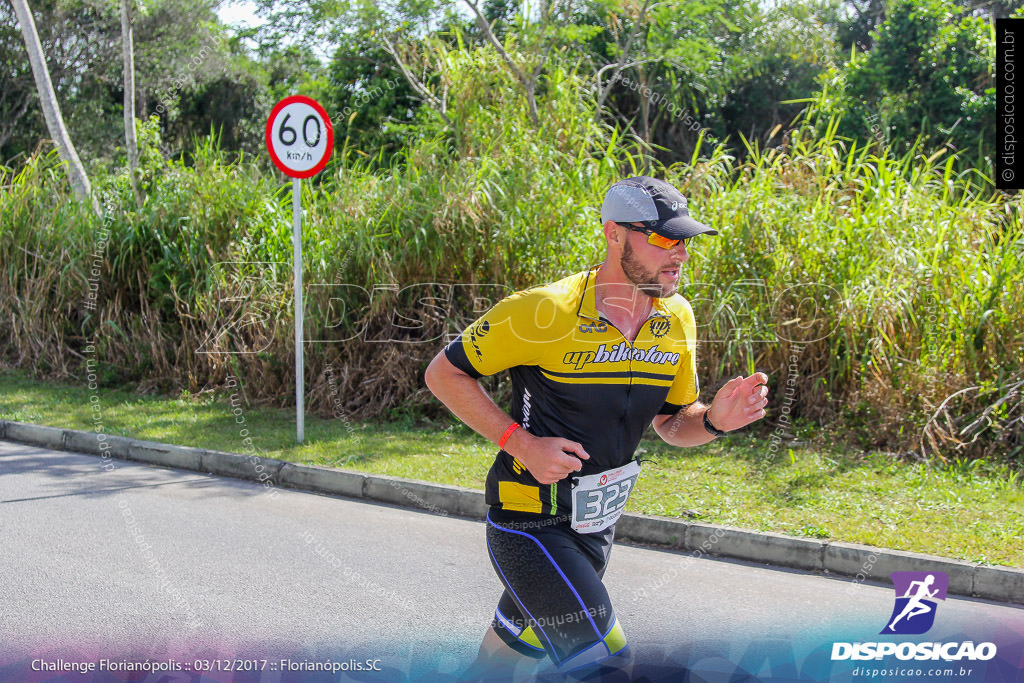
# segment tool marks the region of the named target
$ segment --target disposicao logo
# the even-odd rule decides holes
[[[895,591],[895,604],[886,626],[880,633],[885,634],[915,635],[924,634],[933,627],[937,606],[936,600],[946,600],[949,581],[948,575],[941,571],[922,572],[907,571],[891,573]]]
[[[895,593],[893,610],[880,635],[919,635],[925,633],[933,627],[938,604],[936,600],[946,600],[949,581],[948,575],[939,571],[925,572],[895,572],[890,575],[893,581]],[[892,655],[901,660],[985,661],[994,658],[997,652],[996,644],[989,642],[975,643],[971,641],[951,642],[834,642],[831,657],[832,661],[849,660],[879,660]]]

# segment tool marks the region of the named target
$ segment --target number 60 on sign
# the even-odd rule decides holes
[[[294,178],[308,178],[320,172],[328,161],[333,145],[333,130],[329,117],[320,104],[308,97],[297,95],[282,99],[271,112],[265,131],[265,137],[268,150],[275,165],[285,174]]]

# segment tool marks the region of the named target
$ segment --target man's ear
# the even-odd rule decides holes
[[[622,234],[617,224],[610,220],[604,223],[603,229],[608,245],[616,244],[621,246],[621,240]]]

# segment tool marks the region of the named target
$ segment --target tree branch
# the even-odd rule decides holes
[[[600,76],[598,82],[598,98],[597,100],[598,108],[602,107],[621,71],[628,67],[643,62],[634,62],[630,64],[625,63],[629,56],[634,42],[642,24],[648,8],[650,0],[644,0],[643,4],[628,38],[621,57],[618,61],[618,67],[610,79],[607,88],[602,89],[600,83]]]
[[[523,88],[527,99],[529,117],[535,126],[539,126],[539,117],[534,96],[535,84],[534,78],[528,78],[503,47],[494,34],[491,26],[481,12],[475,0],[464,0],[475,15],[477,24],[481,29],[489,43],[494,47],[510,69]],[[544,65],[542,60],[535,73],[539,73],[539,69]],[[546,52],[543,60],[547,58]]]
[[[615,73],[617,74],[621,71],[634,66],[642,65],[646,63],[663,61],[663,57],[652,57],[629,62],[621,66],[621,69]],[[614,62],[604,66],[597,72],[596,77],[598,84],[599,90],[601,86],[601,74],[608,69],[619,66],[619,62]],[[609,81],[609,91],[611,86],[618,79],[617,75]]]
[[[428,90],[425,85],[411,73],[403,60],[399,55],[396,47],[382,31],[381,38],[384,50],[390,54],[395,61],[406,80],[417,95],[421,97],[430,106],[437,111],[448,126],[454,128],[454,123],[446,113],[446,99],[440,99]]]
[[[527,79],[525,73],[518,67],[498,40],[494,34],[491,26],[481,12],[475,0],[465,0],[466,4],[471,8],[475,15],[477,23],[484,33],[486,38],[498,52],[515,76],[523,85],[527,85]]]

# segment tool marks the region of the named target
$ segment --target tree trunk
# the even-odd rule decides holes
[[[60,156],[67,165],[68,176],[74,191],[79,200],[90,203],[95,211],[99,214],[99,206],[92,194],[88,177],[68,134],[59,107],[42,50],[32,13],[26,0],[11,0],[22,32],[33,73],[41,106],[50,136],[57,146]]]
[[[650,117],[650,95],[652,88],[653,78],[649,78],[643,67],[639,65],[637,69],[640,86],[638,90],[641,105],[640,118],[641,127],[640,136],[643,143],[644,152],[641,166],[644,175],[649,174],[651,166],[651,157],[652,151],[650,145],[651,140]]]
[[[132,24],[133,24],[131,0],[121,0],[121,18],[123,69],[124,92],[123,101],[123,109],[126,149],[129,169],[130,183],[137,207],[142,208],[142,200],[137,182],[139,162],[138,148],[136,134],[133,34]]]
[[[147,100],[145,88],[136,88],[136,118],[141,121],[148,121],[148,100]]]
[[[641,112],[641,128],[640,135],[643,142],[650,143],[650,98],[648,94],[652,90],[642,67],[638,67],[639,81],[642,87],[637,91],[640,96]]]

